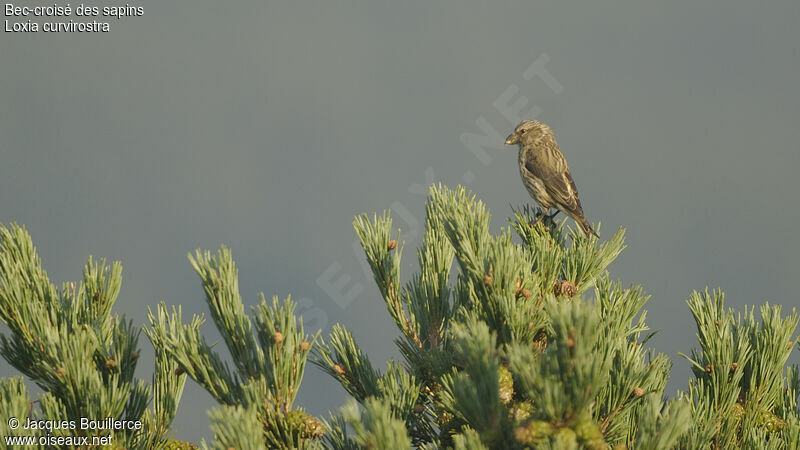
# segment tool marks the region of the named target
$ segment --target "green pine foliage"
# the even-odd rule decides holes
[[[158,348],[162,348],[178,365],[176,373],[184,373],[210,393],[222,405],[209,413],[215,435],[214,448],[309,448],[315,446],[324,431],[321,422],[293,405],[303,377],[307,358],[319,334],[305,334],[302,321],[294,315],[295,303],[288,298],[281,303],[276,296],[268,303],[262,293],[260,304],[252,308],[253,318],[246,314],[238,286],[238,273],[229,250],[223,246],[216,255],[198,250],[189,260],[202,281],[211,317],[222,336],[233,363],[233,368],[207,343],[200,330],[205,317],[196,315],[187,323],[182,323],[180,307],[169,310],[164,303],[160,304],[156,312],[150,311],[149,318],[151,325],[148,334]]]
[[[397,345],[405,361],[389,363],[386,375],[378,372],[344,327],[336,324],[330,337],[316,349],[314,362],[340,382],[361,406],[362,416],[356,414],[352,403],[327,423],[326,445],[332,448],[390,448],[404,428],[412,445],[422,448],[649,448],[796,448],[798,444],[798,368],[784,368],[796,341],[797,313],[782,318],[780,308],[764,306],[759,324],[750,310],[734,324],[732,312],[724,312],[718,297],[693,295],[689,303],[697,322],[702,351],[691,354],[696,376],[686,393],[667,401],[664,391],[672,363],[667,356],[645,348],[651,336],[643,307],[648,299],[642,288],[611,281],[606,270],[624,248],[623,229],[604,241],[567,229],[549,219],[536,227],[531,226],[539,212],[526,208],[513,212],[509,227],[492,234],[487,206],[462,188],[432,186],[426,208],[425,237],[417,253],[419,270],[404,283],[400,273],[403,244],[393,232],[390,214],[356,217],[354,224],[379,291],[398,329]],[[391,435],[367,432],[377,411],[389,411],[404,427],[394,422]],[[381,383],[388,374],[411,382]]]
[[[23,422],[27,419],[32,403],[24,383],[22,377],[7,378],[0,379],[0,411],[2,411],[4,420],[0,421],[0,433],[2,436],[17,437],[22,437],[30,435],[27,431],[17,426],[11,426],[10,421],[13,418]]]
[[[166,445],[171,423],[177,408],[183,388],[183,378],[168,372],[175,363],[160,352],[151,386],[134,377],[140,351],[137,342],[141,331],[130,322],[110,313],[120,291],[122,267],[119,261],[107,266],[104,260],[97,263],[90,257],[84,268],[82,281],[65,283],[59,289],[49,281],[27,230],[12,223],[9,227],[0,225],[0,319],[10,328],[11,336],[0,335],[0,355],[44,391],[36,403],[32,403],[20,378],[4,380],[0,388],[4,427],[12,416],[24,423],[27,419],[58,422],[67,421],[74,424],[51,430],[2,429],[4,436],[12,435],[61,438],[89,437],[113,436],[113,444],[121,448],[154,448]],[[101,421],[107,418],[142,421],[142,430],[126,430],[80,429],[81,418]],[[145,409],[152,399],[152,410]]]
[[[202,448],[463,449],[678,449],[800,449],[800,367],[786,365],[792,352],[800,348],[797,332],[800,314],[767,304],[738,313],[726,308],[721,291],[692,293],[687,304],[696,324],[699,347],[685,356],[694,371],[687,390],[670,399],[664,393],[672,363],[669,357],[646,347],[652,335],[644,307],[649,298],[641,287],[612,280],[607,269],[625,247],[622,228],[604,241],[548,219],[532,227],[541,211],[526,207],[513,211],[508,226],[493,233],[488,208],[463,187],[432,186],[427,202],[424,240],[416,252],[417,272],[402,277],[400,271],[404,247],[388,213],[355,217],[354,226],[381,297],[397,329],[395,341],[403,360],[375,366],[344,325],[336,324],[326,339],[306,332],[291,300],[264,299],[246,314],[231,251],[223,247],[216,254],[198,251],[188,258],[200,278],[211,318],[229,355],[223,355],[202,336],[203,315],[182,321],[180,305],[169,308],[163,303],[149,313],[150,327],[144,330],[156,351],[156,366],[150,387],[134,378],[139,328],[110,314],[120,286],[120,265],[88,262],[81,284],[64,284],[60,290],[49,284],[25,230],[15,226],[3,228],[0,252],[0,318],[11,328],[11,337],[0,337],[0,354],[46,392],[33,403],[21,378],[0,380],[0,410],[19,418],[105,414],[115,417],[140,417],[146,425],[144,433],[119,437],[126,448],[196,448],[167,440],[186,377],[204,387],[220,405],[208,413],[215,440]],[[294,404],[309,356],[311,362],[338,381],[352,398],[326,420],[313,417]],[[4,436],[19,433],[0,422]]]
[[[795,334],[800,318],[794,309],[787,317],[781,317],[781,307],[765,304],[760,309],[760,323],[756,321],[753,308],[745,308],[744,314],[735,314],[733,310],[725,309],[723,292],[693,292],[688,303],[696,323],[701,349],[691,351],[691,356],[684,355],[691,363],[695,379],[691,381],[685,397],[692,406],[696,425],[695,432],[682,439],[683,445],[692,448],[708,447],[723,448],[763,448],[786,449],[800,448],[800,421],[798,417],[798,366],[784,367],[798,340]]]

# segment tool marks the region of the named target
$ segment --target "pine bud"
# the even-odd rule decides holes
[[[130,354],[130,356],[131,360],[135,360],[138,359],[139,355],[140,354],[136,351],[132,351]]]
[[[571,349],[574,348],[575,344],[573,337],[569,336],[571,337],[568,337],[566,342],[567,348]]]
[[[555,448],[578,448],[577,443],[578,441],[576,433],[572,428],[568,427],[562,427],[554,431],[552,436],[552,440],[556,442]]]
[[[529,290],[527,289],[523,289],[520,291],[520,295],[525,298],[530,298],[532,294],[533,293]]]
[[[424,406],[421,404],[416,404],[414,407],[414,412],[417,414],[421,414],[424,410]]]
[[[705,366],[705,370],[707,373],[711,373],[713,370],[713,365],[710,364]]]
[[[300,346],[303,351],[308,351],[310,348],[310,343],[306,341],[303,341]]]
[[[493,270],[490,268],[487,274],[484,278],[484,284],[487,286],[491,286],[493,283]]]
[[[521,290],[522,283],[522,279],[518,277],[515,283],[515,288],[514,290],[515,294],[519,293]]]
[[[341,376],[345,376],[346,373],[344,369],[339,364],[335,364],[333,367],[333,369],[337,374]]]
[[[273,338],[275,343],[277,344],[281,342],[284,338],[283,334],[279,331],[276,331]]]
[[[514,394],[513,378],[511,372],[506,367],[501,365],[498,369],[499,398],[504,405],[510,404]]]
[[[112,358],[106,359],[105,366],[107,370],[111,370],[115,368],[117,365],[116,361]]]
[[[63,367],[59,367],[56,372],[57,376],[60,377],[64,377],[66,373],[66,369]]]
[[[544,437],[546,438],[553,434],[553,430],[551,425],[548,422],[539,420],[524,421],[526,422],[514,429],[514,437],[516,441],[528,447],[533,447]]]
[[[739,364],[737,362],[733,362],[735,363],[732,363],[730,371],[732,372],[736,371],[739,367]]]
[[[395,240],[393,239],[388,241],[387,248],[389,251],[394,250],[398,247],[398,242]]]
[[[638,398],[638,397],[642,397],[644,394],[644,390],[640,387],[636,387],[633,391],[633,395]]]
[[[787,350],[791,350],[794,344],[792,341],[788,341],[787,346]]]
[[[577,289],[575,285],[571,281],[567,280],[560,280],[556,285],[554,292],[555,296],[560,296],[564,295],[570,298],[574,297],[577,293]]]

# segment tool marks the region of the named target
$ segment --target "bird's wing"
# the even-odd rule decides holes
[[[563,207],[565,212],[571,215],[583,216],[582,207],[578,195],[577,189],[568,167],[566,161],[560,151],[552,151],[552,149],[546,149],[533,157],[528,159],[525,164],[526,169],[532,173],[537,178],[541,179],[548,193],[559,206]]]

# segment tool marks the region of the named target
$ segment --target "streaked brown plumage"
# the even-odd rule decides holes
[[[597,235],[584,215],[576,187],[566,160],[559,148],[552,131],[549,126],[541,122],[533,120],[524,120],[516,127],[514,132],[506,138],[505,145],[519,145],[519,159],[520,173],[524,184],[530,194],[545,211],[542,216],[537,219],[536,223],[542,220],[552,206],[564,212],[576,221],[583,231],[587,234]],[[555,217],[558,211],[549,217]]]

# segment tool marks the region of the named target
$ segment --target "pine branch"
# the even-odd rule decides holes
[[[255,377],[259,372],[259,368],[264,366],[264,356],[255,341],[250,320],[244,311],[244,307],[238,287],[238,271],[233,260],[230,250],[223,246],[215,257],[210,252],[197,250],[195,255],[188,254],[189,261],[201,279],[212,319],[220,332],[231,355],[239,374],[246,379]]]
[[[500,361],[496,346],[496,336],[485,323],[474,318],[468,322],[454,324],[452,328],[454,359],[463,370],[453,372],[442,380],[443,387],[440,397],[441,405],[449,414],[480,434],[482,442],[488,446],[497,448],[512,443],[507,440],[510,434],[510,422],[500,397],[500,384],[499,379]]]
[[[155,317],[150,310],[148,315],[151,325],[149,334],[154,345],[158,345],[166,351],[181,367],[176,371],[176,375],[186,374],[205,389],[219,402],[226,405],[235,405],[242,396],[243,392],[238,380],[228,366],[206,341],[200,332],[199,328],[205,321],[203,316],[194,315],[188,324],[182,323],[180,306],[168,314],[165,303],[160,303]]]
[[[398,327],[408,340],[414,343],[419,348],[423,347],[413,310],[408,310],[408,295],[401,287],[399,268],[403,248],[403,244],[391,238],[392,221],[388,213],[384,212],[383,216],[374,215],[373,220],[369,221],[366,215],[356,217],[353,224],[366,254],[367,261],[373,273],[377,285],[393,319]]]
[[[0,317],[9,327],[12,336],[0,336],[0,355],[44,390],[39,400],[40,417],[46,420],[78,422],[82,418],[99,419],[109,417],[122,420],[146,420],[145,412],[151,388],[134,376],[139,356],[138,340],[140,331],[131,321],[112,315],[111,310],[120,292],[122,267],[118,261],[107,266],[105,259],[97,262],[90,257],[83,271],[83,281],[64,283],[59,290],[50,282],[33,245],[31,237],[24,228],[13,224],[8,227],[0,225]],[[156,442],[160,431],[149,426],[142,430],[115,430],[112,435],[117,444],[132,448],[142,448],[146,442]],[[109,430],[60,429],[52,431],[54,436],[106,436]]]
[[[346,391],[358,401],[363,402],[369,397],[379,395],[378,382],[379,375],[372,366],[367,356],[363,353],[355,342],[350,332],[339,324],[335,324],[330,337],[330,344],[326,344],[323,340],[315,349],[315,357],[312,362],[340,382]]]
[[[799,320],[795,309],[783,320],[779,307],[770,307],[768,303],[761,308],[761,324],[756,321],[753,308],[745,308],[744,315],[734,316],[733,311],[724,309],[724,294],[716,291],[712,294],[694,292],[688,302],[697,323],[700,351],[693,350],[691,358],[687,357],[692,364],[696,379],[691,382],[685,398],[691,403],[695,419],[694,431],[682,439],[682,445],[730,447],[747,447],[766,442],[770,448],[791,448],[800,444],[800,440],[790,431],[791,423],[799,423],[796,390],[792,389],[793,370],[784,371],[784,367],[797,338],[793,337]]]
[[[263,438],[263,428],[254,409],[246,409],[240,406],[233,406],[227,405],[212,409],[209,413],[211,428],[215,435],[215,439],[211,447],[207,447],[204,441],[203,448],[210,448],[219,450],[238,449],[251,449],[266,448],[265,442]]]
[[[267,363],[263,365],[262,371],[270,388],[273,403],[284,413],[288,413],[291,409],[303,377],[307,358],[321,331],[317,331],[313,336],[305,334],[302,322],[297,320],[295,313],[296,305],[289,297],[281,304],[277,297],[273,297],[271,306],[261,294],[261,302],[254,310],[258,341],[264,352]]]
[[[389,403],[375,398],[368,398],[364,403],[364,411],[360,409],[357,403],[351,400],[341,411],[344,418],[354,431],[354,441],[363,448],[388,449],[402,449],[411,447],[411,441],[408,436],[404,423],[393,415]]]
[[[306,448],[314,447],[324,431],[322,424],[302,410],[293,407],[304,373],[307,359],[319,334],[309,335],[305,333],[302,321],[294,315],[296,306],[289,297],[282,302],[275,296],[269,304],[261,293],[261,303],[252,309],[254,321],[246,314],[238,288],[238,274],[230,251],[223,246],[216,255],[199,250],[188,258],[201,279],[212,318],[233,358],[234,368],[230,368],[206,341],[199,330],[205,319],[195,315],[188,324],[182,323],[180,308],[173,308],[170,314],[163,303],[159,305],[157,315],[149,314],[151,326],[148,335],[158,351],[164,351],[178,366],[178,374],[184,373],[206,389],[223,407],[212,415],[218,443],[235,442],[251,444],[263,441],[270,447]],[[241,423],[231,422],[221,410],[239,418],[249,416]],[[251,435],[256,422],[258,438]],[[239,432],[249,434],[237,437],[233,435]]]

